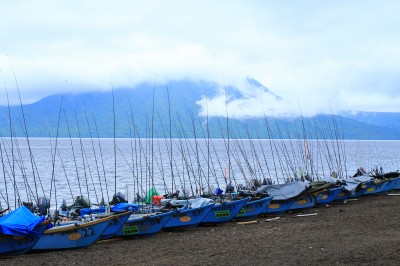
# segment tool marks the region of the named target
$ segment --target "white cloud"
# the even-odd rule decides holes
[[[0,67],[6,86],[11,90],[10,95],[15,96],[15,87],[11,68],[14,68],[24,102],[31,102],[53,93],[66,91],[99,90],[109,90],[111,79],[115,86],[132,86],[142,81],[152,81],[160,77],[167,79],[189,78],[216,81],[223,85],[229,84],[236,85],[247,93],[248,88],[240,87],[246,76],[252,76],[284,99],[285,104],[275,103],[260,91],[253,91],[251,97],[230,102],[227,110],[234,116],[250,116],[262,113],[259,102],[265,102],[262,107],[275,115],[296,112],[301,108],[305,113],[327,112],[345,110],[400,111],[400,100],[397,94],[399,84],[400,54],[398,29],[400,25],[400,18],[397,14],[400,4],[396,1],[319,1],[306,0],[302,1],[131,1],[71,1],[65,2],[43,1],[11,1],[0,8]],[[215,98],[215,104],[225,101],[221,98]],[[4,97],[0,97],[0,104],[5,104]]]

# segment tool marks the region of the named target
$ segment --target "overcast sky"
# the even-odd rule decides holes
[[[9,91],[12,101],[16,102],[16,88],[12,70],[14,69],[23,102],[29,103],[51,94],[69,91],[110,90],[112,81],[114,87],[133,86],[142,81],[163,82],[173,79],[189,78],[220,82],[222,87],[228,84],[236,85],[248,93],[246,98],[232,101],[229,111],[234,116],[234,112],[259,115],[263,112],[290,113],[300,109],[307,114],[345,110],[378,111],[400,112],[400,14],[400,1],[313,1],[309,0],[273,1],[98,1],[3,1],[0,5],[0,65],[2,80],[0,104],[5,104],[5,86]],[[284,104],[257,89],[253,91],[243,83],[248,75],[254,78],[284,99]],[[223,101],[220,97],[209,101],[224,106]]]

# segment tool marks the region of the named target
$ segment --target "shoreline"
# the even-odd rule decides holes
[[[164,231],[154,236],[134,239],[113,239],[98,242],[85,249],[29,253],[13,257],[0,259],[0,264],[11,265],[145,265],[322,265],[398,265],[400,258],[400,196],[389,196],[389,192],[378,195],[363,196],[354,201],[343,203],[331,203],[328,208],[324,205],[295,212],[262,217],[251,219],[249,223],[241,223],[236,221],[214,226],[204,226],[178,231]],[[303,213],[307,216],[297,216]]]

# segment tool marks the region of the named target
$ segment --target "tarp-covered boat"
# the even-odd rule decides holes
[[[266,185],[261,186],[257,189],[257,193],[265,193],[273,197],[264,213],[279,213],[287,211],[291,209],[295,209],[306,208],[311,207],[315,205],[315,198],[311,196],[305,194],[308,189],[310,189],[310,183],[303,181],[293,181],[295,182],[282,183],[284,184]]]
[[[19,208],[0,218],[0,256],[22,254],[32,249],[39,239],[45,230],[51,227],[50,222],[43,217],[39,217],[30,212],[26,207],[22,206]]]

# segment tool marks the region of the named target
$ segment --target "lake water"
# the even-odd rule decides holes
[[[190,194],[198,194],[202,189],[214,191],[217,186],[224,190],[228,181],[234,184],[245,184],[252,179],[270,178],[276,183],[307,173],[314,178],[329,176],[333,171],[340,177],[352,176],[360,166],[369,171],[377,167],[382,167],[384,171],[394,171],[398,169],[398,151],[400,147],[400,141],[300,140],[230,140],[214,139],[210,140],[200,139],[116,139],[114,144],[114,139],[57,139],[57,153],[55,153],[56,139],[32,138],[28,141],[24,138],[13,139],[13,146],[10,138],[2,138],[1,143],[1,166],[0,204],[4,209],[8,198],[11,206],[15,205],[14,197],[19,198],[23,201],[31,201],[44,195],[51,198],[52,206],[59,205],[64,198],[68,204],[73,203],[73,198],[81,194],[90,198],[92,203],[98,203],[103,197],[107,202],[115,192],[123,192],[128,200],[132,200],[137,192],[143,197],[153,184],[160,194],[185,190]],[[16,186],[12,185],[15,178]]]

